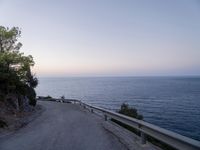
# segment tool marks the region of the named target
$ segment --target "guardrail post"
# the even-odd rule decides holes
[[[105,121],[107,121],[107,118],[108,120],[106,113],[104,116]]]
[[[146,144],[147,138],[146,134],[142,132],[141,133],[141,142],[142,146],[144,144]]]

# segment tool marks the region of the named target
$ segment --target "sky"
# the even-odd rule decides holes
[[[34,58],[36,64],[32,71],[38,76],[60,77],[71,76],[171,76],[200,75],[200,0],[100,0],[0,0],[0,25],[7,27],[18,26],[22,31],[22,35],[19,40],[24,46],[20,49],[27,55],[31,54]]]

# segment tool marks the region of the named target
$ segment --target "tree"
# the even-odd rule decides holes
[[[22,53],[19,51],[22,46],[21,42],[17,42],[19,37],[21,36],[21,32],[19,28],[15,27],[11,28],[11,29],[0,26],[0,99],[5,100],[6,95],[10,94],[11,93],[17,94],[18,96],[22,95],[29,98],[29,104],[35,106],[36,104],[36,94],[34,88],[37,86],[38,82],[37,78],[31,73],[31,67],[33,67],[35,63],[34,63],[32,55],[26,56]]]

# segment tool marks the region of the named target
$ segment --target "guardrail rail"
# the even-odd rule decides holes
[[[141,144],[146,144],[147,139],[147,135],[152,137],[158,140],[159,141],[161,141],[166,144],[179,150],[200,150],[200,142],[196,140],[186,137],[176,133],[162,128],[146,122],[141,120],[136,119],[123,115],[113,111],[107,110],[106,109],[90,105],[78,100],[71,100],[72,103],[81,105],[83,107],[88,109],[93,113],[96,111],[102,113],[106,122],[108,120],[108,118],[112,118],[123,123],[128,125],[134,128],[139,131],[140,131],[141,135]]]

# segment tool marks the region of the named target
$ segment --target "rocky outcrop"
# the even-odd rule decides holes
[[[7,126],[7,125],[9,118],[11,118],[24,113],[25,112],[29,112],[33,109],[32,106],[29,105],[29,100],[26,96],[14,94],[9,94],[4,97],[6,98],[0,100],[0,128],[8,127]]]
[[[26,96],[13,94],[8,94],[5,98],[4,102],[5,104],[5,108],[6,108],[8,112],[13,113],[26,111],[30,111],[30,107],[28,98]]]

